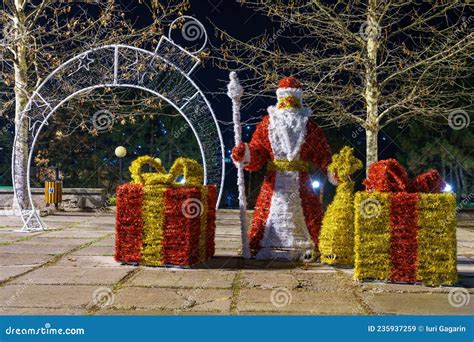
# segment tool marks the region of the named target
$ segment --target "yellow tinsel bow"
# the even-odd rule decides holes
[[[203,186],[204,174],[202,166],[196,160],[185,158],[180,158],[176,159],[171,168],[169,173],[167,173],[160,160],[149,156],[142,156],[133,161],[129,169],[131,173],[132,183],[148,185],[156,185],[173,186],[177,187],[182,186],[192,187]],[[144,165],[151,165],[157,172],[146,173],[142,173],[141,170]],[[183,175],[184,181],[183,183],[177,183],[176,178]]]

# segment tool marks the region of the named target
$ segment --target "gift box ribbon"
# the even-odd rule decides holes
[[[142,156],[133,161],[129,169],[131,173],[132,183],[136,184],[151,185],[161,185],[167,187],[198,187],[203,186],[204,174],[202,166],[194,160],[186,158],[180,158],[176,159],[168,173],[162,165],[160,160],[149,156]],[[155,172],[147,173],[142,173],[142,169],[146,164],[154,168]],[[176,181],[179,176],[183,176],[183,182],[178,182]]]
[[[387,159],[375,163],[370,166],[368,172],[368,177],[362,182],[366,187],[366,191],[392,192],[429,193],[440,193],[445,186],[445,183],[438,171],[434,169],[416,176],[413,180],[409,180],[407,173],[404,167],[399,164],[395,159]]]

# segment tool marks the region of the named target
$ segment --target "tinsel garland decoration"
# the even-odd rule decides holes
[[[391,274],[390,280],[394,282],[407,282],[411,283],[416,281],[416,267],[418,248],[417,250],[418,243],[417,239],[419,227],[418,224],[418,212],[417,204],[419,200],[419,195],[415,193],[392,193],[390,201],[390,223],[391,235],[390,246]]]
[[[204,202],[204,212],[205,214],[207,209],[207,215],[202,215],[201,218],[206,220],[206,230],[205,232],[206,240],[205,244],[206,250],[205,258],[209,258],[215,255],[215,242],[216,220],[216,207],[217,199],[218,195],[216,186],[207,186],[207,201]],[[201,230],[202,232],[202,225]]]
[[[366,279],[389,280],[391,275],[390,250],[390,193],[386,192],[356,192],[354,200],[354,217],[355,239],[354,243],[355,259],[355,264],[354,275],[356,279]]]
[[[291,161],[285,160],[270,160],[267,164],[267,170],[270,171],[274,171],[285,172],[289,171],[296,172],[309,172],[310,168],[310,163],[306,161],[302,160],[295,160]]]
[[[144,177],[139,172],[145,164],[152,164],[157,171],[164,172],[162,166],[157,166],[155,159],[147,156],[147,158],[140,157],[130,168],[134,181],[143,181],[145,184],[125,184],[118,187],[117,194],[116,250],[115,257],[117,261],[126,262],[138,262],[142,264],[152,266],[173,265],[188,266],[205,260],[214,255],[214,247],[217,189],[214,185],[202,186],[203,175],[201,166],[193,160],[182,158],[177,159],[170,170],[170,174],[164,174],[160,177],[150,173]],[[175,183],[174,180],[180,175],[184,176],[184,183]]]
[[[333,155],[332,162],[328,167],[328,171],[336,175],[339,179],[335,196],[332,202],[328,207],[324,215],[319,240],[319,248],[321,255],[321,262],[323,263],[347,266],[352,266],[354,262],[354,215],[353,211],[354,191],[354,182],[351,180],[350,175],[361,169],[363,165],[361,161],[353,156],[353,149],[346,146],[337,154]]]
[[[134,184],[158,185],[162,185],[178,187],[183,186],[200,186],[203,182],[203,168],[197,161],[186,158],[181,158],[176,159],[171,168],[168,174],[161,164],[161,160],[150,156],[141,156],[134,161],[129,168],[132,180]],[[148,165],[155,169],[156,172],[146,173],[142,173],[141,170],[144,165]],[[176,183],[175,181],[178,176],[183,176],[185,181],[184,183]]]
[[[444,188],[446,184],[437,170],[431,170],[427,172],[419,175],[411,182],[411,192],[435,193],[441,192]]]
[[[268,181],[263,183],[259,193],[254,211],[251,228],[249,232],[249,240],[251,255],[255,256],[261,248],[261,241],[263,240],[265,225],[269,216],[274,184],[275,184],[276,173],[272,172],[266,176]]]
[[[458,278],[457,269],[457,265],[456,218],[456,199],[454,193],[443,193],[439,194],[421,193],[418,204],[419,212],[418,257],[417,280],[431,286],[436,286],[441,284],[452,285],[456,283]]]
[[[207,191],[199,188],[182,188],[180,189],[168,189],[165,194],[163,219],[165,229],[163,233],[163,263],[169,265],[191,265],[199,262],[201,253],[199,244],[201,235],[203,234],[201,223],[203,221],[202,212],[204,211],[202,193]],[[182,207],[185,203],[189,203],[188,213],[183,214]]]
[[[163,235],[165,211],[164,213],[165,206],[164,195],[168,188],[161,186],[155,186],[149,185],[144,187],[144,198],[142,212],[142,217],[144,222],[143,233],[143,243],[141,249],[143,264],[151,266],[161,266],[163,263],[163,256],[162,252],[163,244]]]
[[[144,224],[142,216],[143,194],[143,186],[138,184],[123,184],[117,188],[117,203],[115,251],[115,257],[117,261],[136,262],[141,262],[141,257],[142,233]]]
[[[366,188],[366,191],[372,191],[377,190],[377,191],[400,192],[404,192],[408,191],[408,175],[404,168],[394,159],[387,159],[374,163],[369,167],[368,176],[363,182]]]
[[[154,158],[151,156],[146,155],[137,158],[132,163],[129,168],[133,184],[152,184],[152,178],[159,178],[158,181],[162,180],[161,183],[169,183],[169,179],[172,177],[166,171],[162,165],[160,158]],[[150,173],[142,173],[141,170],[144,165],[148,165],[155,169],[156,172]]]
[[[456,243],[455,196],[451,193],[400,192],[396,190],[410,188],[430,192],[441,189],[442,182],[437,171],[431,171],[417,177],[411,183],[404,177],[405,171],[397,175],[397,166],[391,162],[389,167],[373,167],[365,184],[370,185],[371,192],[358,192],[355,197],[355,279],[372,279],[406,283],[422,283],[429,286],[452,285],[457,282],[456,259]],[[391,174],[384,174],[384,169]]]

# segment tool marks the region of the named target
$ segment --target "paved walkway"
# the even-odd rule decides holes
[[[40,233],[24,234],[13,231],[21,226],[18,217],[0,217],[0,313],[4,315],[43,314],[53,315],[72,314],[100,315],[135,314],[329,314],[340,315],[373,314],[474,314],[474,230],[471,222],[461,222],[458,228],[458,251],[460,282],[458,287],[430,288],[421,286],[374,283],[360,283],[352,279],[353,271],[315,264],[306,267],[294,263],[245,261],[238,257],[240,236],[237,211],[219,210],[218,220],[216,257],[206,263],[189,270],[125,266],[114,262],[114,218],[112,214],[77,213],[49,216],[44,219],[52,230]]]

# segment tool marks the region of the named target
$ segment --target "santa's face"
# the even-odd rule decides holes
[[[289,109],[287,110],[297,109],[297,110],[301,109],[301,99],[295,96],[284,96],[278,98],[277,109]]]
[[[286,120],[296,118],[298,117],[301,111],[302,107],[302,102],[301,97],[289,95],[285,96],[278,96],[278,102],[276,106],[275,113],[280,116],[285,116]]]

